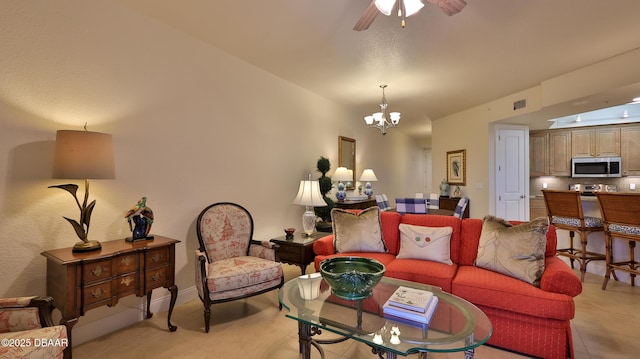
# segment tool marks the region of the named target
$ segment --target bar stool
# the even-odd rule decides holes
[[[596,193],[604,225],[605,238],[606,242],[606,273],[601,290],[605,290],[611,275],[617,280],[614,270],[624,271],[630,273],[631,285],[635,286],[635,276],[640,273],[640,262],[635,260],[635,247],[636,241],[640,241],[640,194],[624,193]],[[612,241],[614,237],[628,241],[629,249],[629,261],[613,262],[612,245]]]
[[[603,222],[600,218],[592,217],[585,217],[583,214],[582,203],[579,191],[542,190],[550,223],[559,229],[568,230],[570,239],[569,247],[556,250],[557,255],[568,257],[570,259],[571,267],[574,268],[574,261],[576,260],[580,263],[581,281],[584,281],[587,264],[591,261],[596,260],[606,260],[606,254],[587,251],[587,237],[590,233],[599,232],[604,232]],[[581,241],[580,248],[574,248],[574,239],[575,231],[579,233]]]

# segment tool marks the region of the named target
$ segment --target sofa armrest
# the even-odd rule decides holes
[[[541,278],[540,287],[543,291],[565,294],[574,297],[578,295],[582,292],[582,284],[578,277],[568,265],[555,255],[554,257],[545,257],[545,269]]]
[[[335,254],[335,249],[333,241],[335,235],[331,234],[320,238],[313,243],[313,250],[316,255],[328,255]]]

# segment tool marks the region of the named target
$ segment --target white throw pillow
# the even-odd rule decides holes
[[[451,265],[453,264],[450,258],[450,239],[453,231],[452,227],[429,227],[404,224],[399,224],[400,236],[400,249],[397,258],[428,260]]]

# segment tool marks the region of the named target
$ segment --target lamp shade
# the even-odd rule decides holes
[[[97,132],[64,130],[59,130],[57,133],[52,177],[59,179],[115,179],[115,168],[113,152],[112,135]]]
[[[360,177],[360,179],[359,180],[363,182],[372,182],[377,181],[377,178],[375,174],[372,169],[365,169]]]
[[[349,171],[346,167],[338,167],[335,172],[332,178],[335,181],[351,181],[353,178]]]
[[[300,183],[298,192],[295,198],[292,203],[296,205],[318,207],[326,206],[327,204],[324,200],[321,194],[318,181],[308,180],[301,180]]]

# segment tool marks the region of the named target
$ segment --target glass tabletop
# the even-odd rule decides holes
[[[279,301],[288,311],[287,316],[302,323],[338,334],[344,337],[356,340],[392,353],[403,355],[419,352],[444,352],[467,351],[485,343],[492,335],[492,325],[487,316],[473,304],[461,298],[442,291],[439,287],[390,278],[383,277],[374,289],[371,297],[361,300],[347,300],[339,298],[332,294],[328,284],[322,279],[320,294],[316,299],[306,300],[301,297],[298,285],[298,277],[289,281],[279,290]],[[438,298],[438,304],[429,325],[389,316],[383,313],[383,305],[400,285],[433,292]],[[400,332],[398,336],[392,337],[393,332]]]

